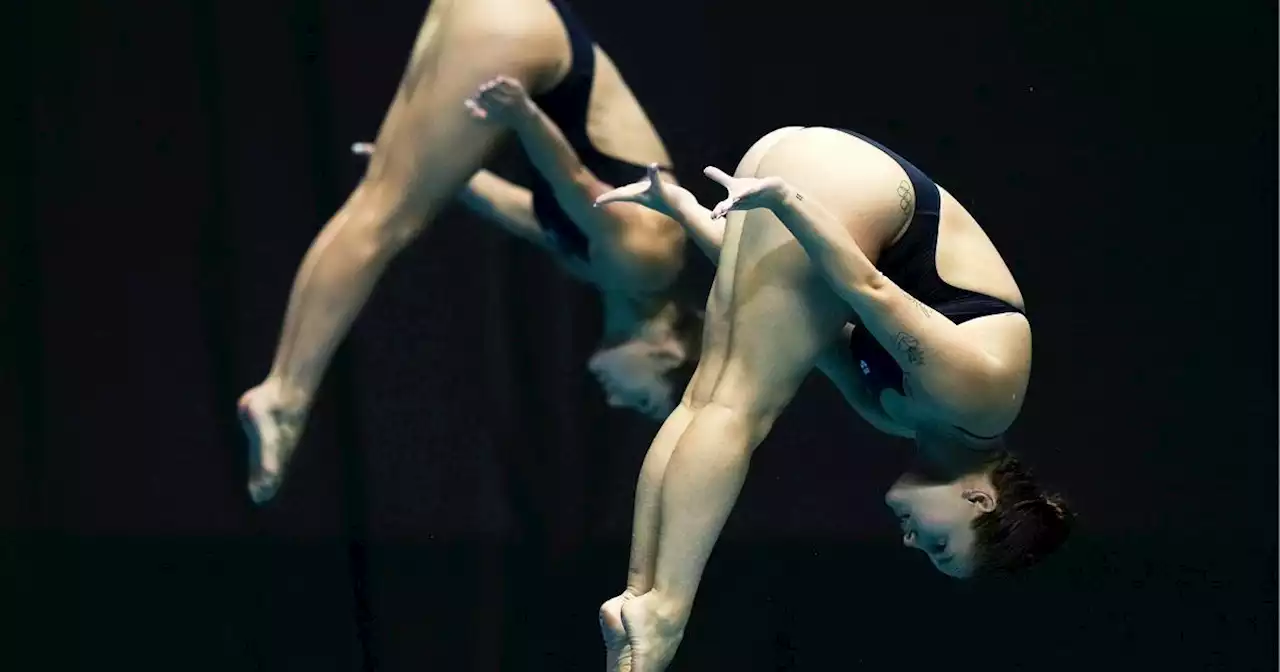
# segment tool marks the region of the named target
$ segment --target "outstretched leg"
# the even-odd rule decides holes
[[[299,438],[314,394],[333,354],[392,257],[415,238],[478,169],[504,132],[501,128],[471,119],[462,103],[482,83],[499,74],[516,77],[532,88],[532,80],[544,69],[546,47],[533,38],[523,39],[503,31],[488,31],[467,20],[436,15],[435,7],[428,15],[401,86],[381,128],[366,176],[313,242],[295,278],[276,354],[268,378],[241,397],[239,408],[251,448],[250,494],[259,503],[273,497],[292,451]]]

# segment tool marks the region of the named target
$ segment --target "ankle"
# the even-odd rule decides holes
[[[643,594],[644,609],[654,618],[655,623],[665,630],[672,632],[682,632],[691,614],[692,602],[674,595],[655,589]]]
[[[266,404],[272,412],[290,419],[301,419],[306,413],[311,401],[311,394],[296,384],[280,376],[272,374],[257,388],[264,397]]]

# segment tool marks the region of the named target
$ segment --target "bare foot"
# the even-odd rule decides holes
[[[271,499],[279,489],[284,471],[301,435],[304,414],[283,404],[278,385],[266,382],[246,392],[239,400],[238,413],[249,444],[249,470],[248,491],[255,504],[261,504]]]
[[[669,609],[665,608],[661,599],[657,594],[651,592],[625,602],[621,607],[621,618],[630,644],[631,662],[630,672],[663,672],[671,662],[682,639],[684,622],[671,616]]]
[[[599,618],[602,635],[606,648],[606,672],[632,672],[630,643],[622,619],[621,611],[624,604],[636,596],[628,591],[605,602],[600,609]]]

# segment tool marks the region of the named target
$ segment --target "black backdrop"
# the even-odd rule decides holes
[[[598,669],[595,607],[623,587],[632,485],[654,426],[603,407],[583,368],[599,323],[590,292],[558,276],[546,259],[454,210],[393,266],[338,358],[284,492],[268,509],[248,506],[234,398],[266,372],[297,260],[362,171],[348,144],[373,137],[426,7],[406,0],[237,3],[205,1],[11,4],[5,45],[18,105],[11,110],[0,259],[3,353],[0,493],[7,620],[4,669],[373,670]],[[879,498],[907,452],[858,421],[823,380],[811,380],[755,459],[752,477],[711,565],[676,668],[682,670],[918,669],[930,664],[1052,670],[1113,661],[1164,670],[1275,669],[1276,461],[1276,9],[1259,3],[984,3],[842,3],[799,0],[759,11],[746,2],[576,3],[664,132],[685,181],[708,204],[720,195],[698,172],[707,163],[730,169],[754,139],[780,125],[845,125],[881,139],[926,169],[977,214],[1020,278],[1036,328],[1035,378],[1014,437],[1038,470],[1068,491],[1083,519],[1070,546],[1040,570],[995,586],[956,585],[901,548]],[[512,151],[499,162],[518,173],[521,159]]]

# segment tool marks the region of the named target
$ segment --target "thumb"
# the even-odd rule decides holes
[[[625,202],[634,200],[634,197],[625,186],[607,192],[597,197],[594,202],[594,206],[598,207],[604,205],[616,202]]]
[[[728,188],[734,179],[723,171],[713,166],[707,166],[703,171],[705,176]]]
[[[657,163],[650,163],[647,167],[647,177],[650,182],[651,187],[655,187],[659,185],[660,179],[659,169]]]

